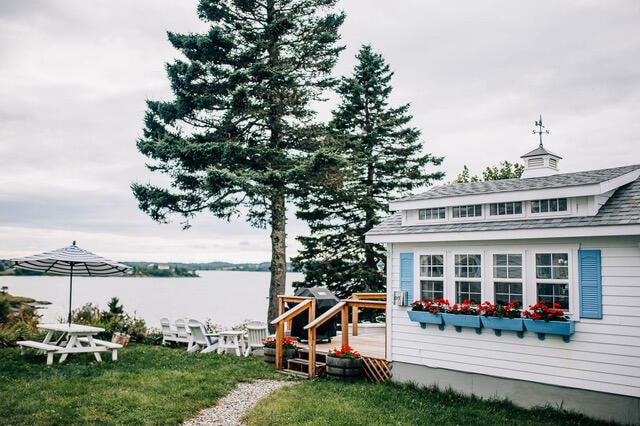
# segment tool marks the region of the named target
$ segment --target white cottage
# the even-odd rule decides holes
[[[581,412],[593,417],[640,425],[640,164],[615,168],[563,174],[558,172],[559,156],[549,152],[541,145],[523,157],[526,169],[521,179],[441,185],[422,194],[390,202],[390,210],[396,212],[367,234],[367,242],[386,243],[388,284],[387,357],[393,364],[393,379],[399,381],[412,381],[484,397],[506,398],[524,407],[550,405]],[[575,323],[575,331],[568,339],[558,335],[508,331],[496,334],[493,330],[419,324],[410,320],[407,313],[411,301],[443,297],[458,303],[465,299],[496,302],[520,301],[525,308],[541,299],[561,305]],[[406,292],[407,302],[403,304],[398,297],[399,292]]]

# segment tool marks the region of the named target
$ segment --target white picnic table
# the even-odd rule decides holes
[[[244,343],[244,331],[236,330],[225,330],[217,333],[219,339],[217,351],[219,353],[225,353],[227,349],[234,349],[237,356],[241,356],[244,352],[245,348]]]
[[[61,355],[59,362],[61,363],[65,361],[69,354],[80,353],[93,353],[98,362],[103,362],[99,352],[111,350],[113,361],[117,360],[117,349],[122,348],[120,344],[95,339],[94,336],[104,330],[103,328],[77,324],[71,324],[56,323],[52,324],[38,324],[37,328],[47,331],[46,335],[43,342],[23,341],[17,342],[22,348],[22,353],[26,347],[31,347],[47,353],[47,364],[51,365],[54,353]]]

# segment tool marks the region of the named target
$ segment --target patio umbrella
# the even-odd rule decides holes
[[[43,253],[21,258],[11,259],[11,266],[36,271],[65,275],[69,275],[70,279],[69,294],[69,301],[68,322],[71,323],[72,284],[73,276],[101,276],[122,275],[132,269],[129,266],[109,260],[77,247],[74,240],[73,244],[67,247]]]

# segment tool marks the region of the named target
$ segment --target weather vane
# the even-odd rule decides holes
[[[542,119],[540,114],[540,118],[539,121],[535,121],[535,126],[537,126],[539,130],[534,129],[532,134],[538,134],[540,139],[540,147],[544,146],[543,145],[542,140],[542,134],[549,134],[549,130],[546,130],[544,125],[543,124]]]

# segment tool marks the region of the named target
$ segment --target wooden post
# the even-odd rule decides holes
[[[308,361],[309,359],[308,371],[309,377],[314,377],[316,374],[316,327],[312,327],[312,328],[308,330],[308,340],[309,348]],[[311,304],[309,308],[308,317],[308,324],[315,320],[316,316],[316,298],[311,299]]]
[[[359,313],[358,311],[359,309],[357,305],[352,307],[352,335],[357,337],[358,333],[358,324],[359,318],[358,320]],[[354,300],[358,300],[358,295],[354,295],[352,296]]]
[[[276,328],[276,347],[275,362],[275,366],[276,370],[283,370],[283,348],[284,326],[284,321],[278,321]]]
[[[349,307],[346,303],[342,309],[341,318],[342,341],[342,345],[348,345],[349,343],[348,321]]]

